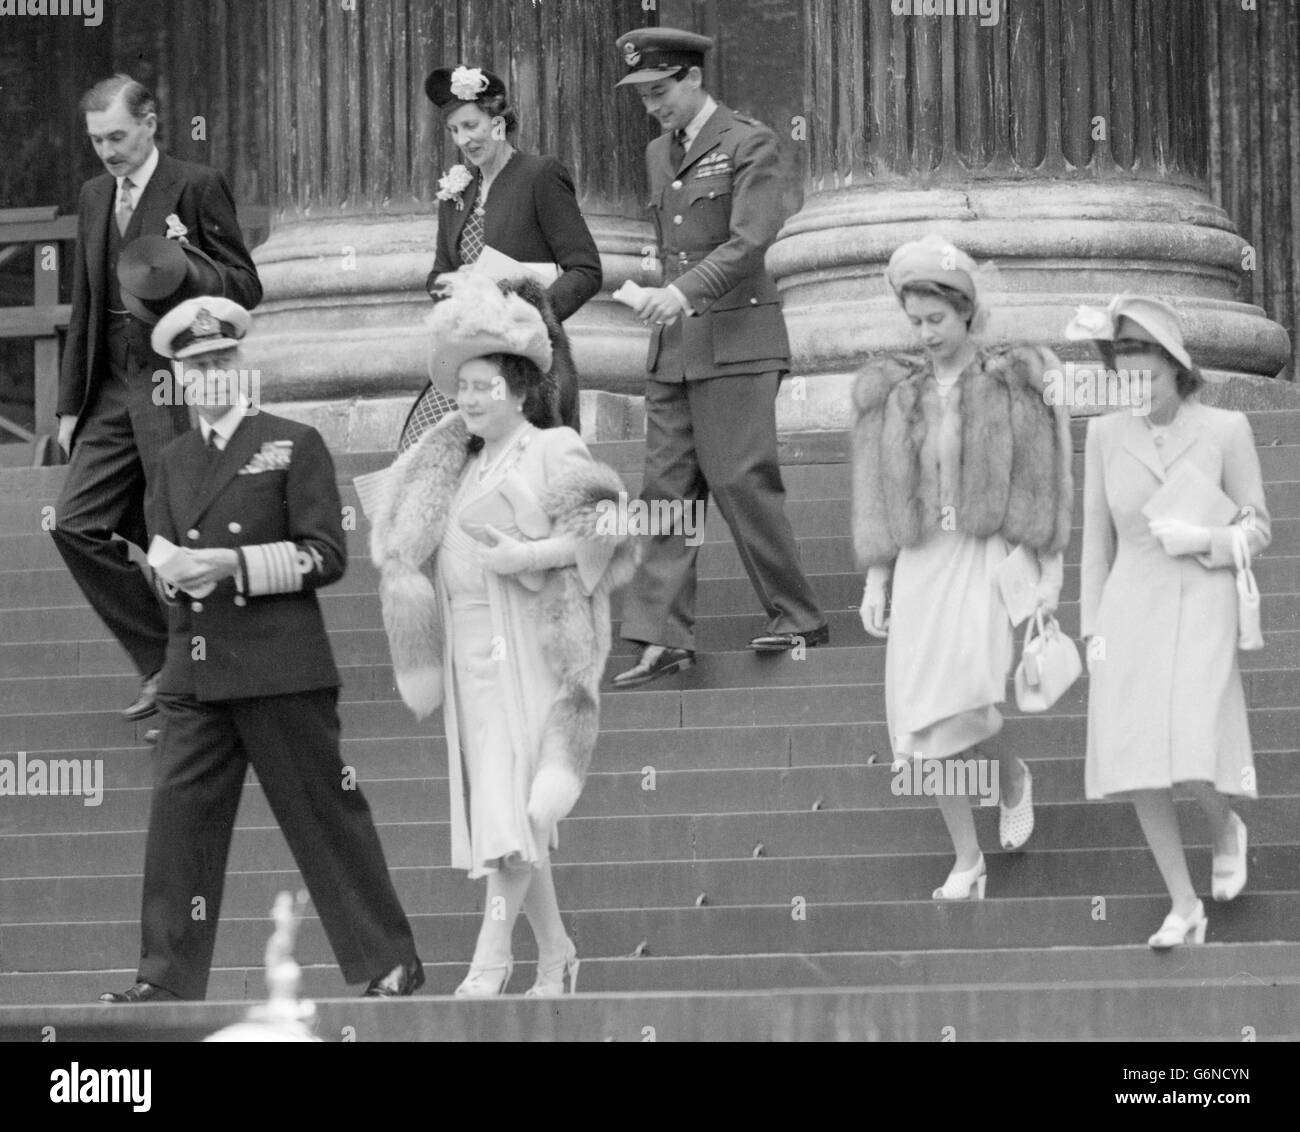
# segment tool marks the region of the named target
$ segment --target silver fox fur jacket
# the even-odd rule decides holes
[[[579,538],[579,564],[549,569],[538,600],[542,649],[562,687],[546,721],[539,766],[529,798],[528,813],[543,827],[566,815],[578,799],[591,760],[599,723],[599,686],[611,642],[610,593],[631,579],[636,564],[629,536],[604,533],[599,522],[602,501],[617,501],[624,485],[613,469],[594,460],[591,466],[552,485],[540,501],[552,524],[552,536],[571,535]],[[421,719],[442,704],[444,631],[430,569],[443,537],[451,500],[468,458],[468,432],[459,412],[445,417],[394,464],[372,518],[371,557],[380,572],[379,592],[399,693]]]
[[[941,485],[938,452],[943,409],[928,360],[918,355],[895,355],[873,360],[860,370],[853,389],[852,452],[852,522],[855,554],[860,569],[892,563],[901,548],[917,545],[940,527],[943,506],[950,505],[955,529],[983,538],[1000,532],[1008,542],[1049,553],[1062,550],[1069,540],[1073,489],[1072,446],[1067,408],[1049,405],[1044,395],[1044,370],[1061,365],[1049,349],[1015,347],[1003,350],[981,350],[948,397],[959,398],[959,457]]]

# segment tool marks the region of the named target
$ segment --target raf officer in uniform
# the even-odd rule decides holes
[[[144,868],[141,958],[134,987],[101,996],[108,1003],[203,998],[206,993],[231,836],[244,778],[250,762],[297,863],[347,982],[368,982],[367,996],[409,995],[424,982],[409,923],[396,896],[367,803],[339,758],[338,678],[315,590],[343,576],[347,554],[333,461],[320,435],[311,427],[256,410],[242,386],[237,347],[251,320],[244,308],[221,297],[202,297],[185,301],[158,322],[151,343],[159,354],[199,366],[185,372],[186,398],[197,400],[200,425],[163,449],[145,501],[153,562],[170,603],[170,631],[156,695],[162,715]],[[200,897],[204,915],[193,914]]]
[[[766,632],[752,639],[749,647],[764,653],[827,643],[830,631],[800,564],[794,535],[784,509],[784,490],[778,461],[774,406],[781,376],[789,370],[789,346],[777,290],[764,265],[764,255],[783,221],[775,136],[767,126],[718,104],[702,86],[704,54],[713,44],[708,37],[668,28],[644,28],[624,34],[617,42],[628,72],[618,85],[634,85],[648,113],[665,127],[645,153],[665,286],[645,290],[635,312],[652,327],[646,389],[647,439],[643,499],[682,500],[688,508],[714,498],[730,528],[745,568],[769,618]],[[643,646],[637,665],[613,678],[616,687],[633,687],[693,665],[696,548],[686,544],[683,532],[654,533],[624,604],[623,637]]]

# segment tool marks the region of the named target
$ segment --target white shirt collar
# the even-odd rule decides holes
[[[132,182],[134,189],[133,203],[137,203],[157,167],[159,160],[159,148],[154,144],[149,156],[145,161],[135,172],[116,178],[118,191],[120,195],[125,178],[129,176]]]
[[[219,447],[224,450],[250,407],[245,397],[242,394],[236,404],[214,422],[210,422],[202,417],[199,418],[202,438],[206,446],[214,430],[221,439]]]
[[[685,149],[689,151],[706,123],[719,106],[712,95],[706,94],[706,99],[700,111],[685,128]]]

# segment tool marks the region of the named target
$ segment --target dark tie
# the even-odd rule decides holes
[[[685,129],[674,130],[670,148],[670,160],[674,170],[679,168],[684,159],[686,150],[685,141]]]

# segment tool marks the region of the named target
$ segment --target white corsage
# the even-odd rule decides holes
[[[166,238],[171,239],[182,239],[187,235],[188,229],[181,221],[178,215],[174,213],[168,215],[165,219],[167,230],[165,234]]]
[[[455,68],[450,78],[450,92],[462,101],[473,101],[488,87],[489,83],[481,68],[468,68],[462,65]]]
[[[439,188],[436,194],[437,199],[444,201],[454,201],[458,209],[463,208],[462,193],[473,182],[473,177],[464,165],[458,164],[451,167],[446,174],[439,179]]]

